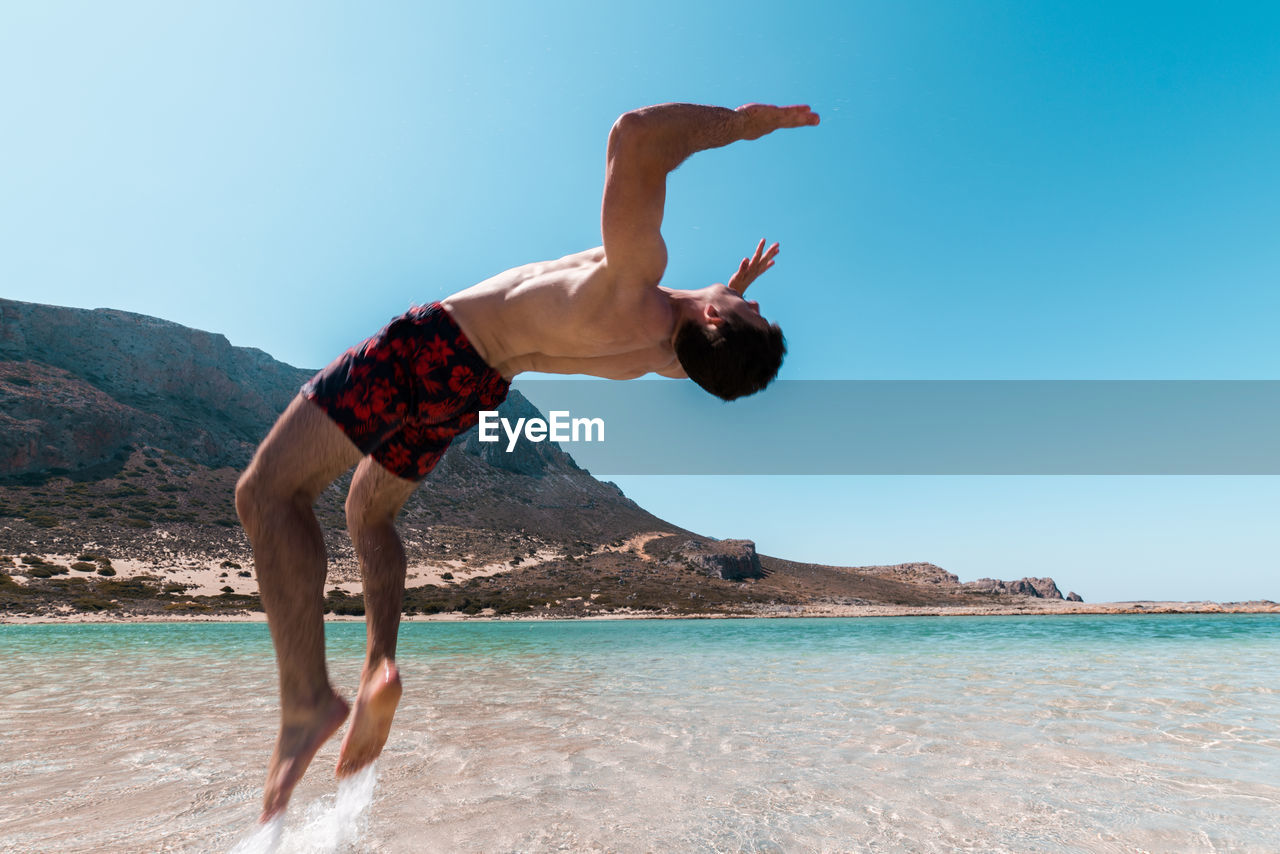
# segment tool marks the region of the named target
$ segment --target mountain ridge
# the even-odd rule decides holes
[[[186,591],[170,590],[168,603],[217,608],[254,604],[248,544],[234,516],[232,494],[236,477],[267,430],[312,372],[279,362],[260,349],[233,346],[224,335],[116,309],[75,309],[0,299],[0,553],[0,573],[11,580],[0,594],[0,610],[34,604],[32,590],[46,606],[94,599],[83,591],[101,582],[82,554],[135,563],[158,589],[186,584]],[[510,454],[503,444],[480,443],[474,429],[456,439],[441,462],[406,505],[399,522],[412,570],[406,608],[420,611],[594,613],[622,609],[676,612],[734,612],[767,604],[800,605],[813,598],[870,601],[856,591],[896,599],[957,604],[1062,596],[1050,578],[962,585],[954,576],[928,563],[887,567],[831,567],[817,588],[805,588],[805,565],[757,554],[751,540],[714,540],[657,518],[627,498],[615,485],[594,479],[555,443],[521,440]],[[359,576],[341,514],[345,477],[323,494],[317,506],[331,559],[330,589],[359,587]],[[196,567],[221,568],[222,595],[251,597],[241,602],[187,594],[194,589],[211,595],[207,581],[194,582]],[[498,410],[507,419],[542,415],[515,389]],[[333,609],[356,611],[360,605],[340,598]]]

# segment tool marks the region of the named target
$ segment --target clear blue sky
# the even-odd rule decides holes
[[[976,2],[686,3],[144,3],[7,3],[0,12],[0,83],[6,130],[0,137],[0,294],[15,299],[143,312],[215,332],[299,366],[319,366],[411,303],[433,300],[511,265],[597,245],[604,137],[617,114],[661,101],[812,103],[823,125],[699,155],[671,178],[665,232],[672,256],[666,284],[695,287],[724,279],[759,236],[783,243],[778,266],[755,286],[763,309],[789,336],[784,378],[1280,379],[1280,168],[1280,5],[1252,3]],[[654,513],[710,535],[754,537],[764,552],[840,564],[932,560],[965,578],[1049,574],[1089,598],[1280,598],[1279,486],[1274,478],[628,478],[621,485]]]

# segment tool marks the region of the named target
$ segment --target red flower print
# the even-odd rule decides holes
[[[408,447],[401,443],[394,443],[385,449],[381,455],[383,465],[394,473],[400,472],[409,466],[412,461],[412,456]]]
[[[422,350],[422,356],[430,365],[443,365],[447,363],[450,356],[454,355],[455,351],[450,347],[447,341],[436,335],[433,340],[424,342]]]
[[[454,365],[449,380],[449,388],[460,395],[470,393],[474,384],[475,379],[474,372],[467,365]]]

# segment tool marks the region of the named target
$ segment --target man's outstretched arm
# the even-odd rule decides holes
[[[666,266],[666,249],[660,233],[664,205],[666,175],[695,152],[744,140],[756,139],[778,129],[817,125],[820,118],[805,105],[781,107],[751,103],[735,109],[689,104],[662,104],[625,113],[615,124],[609,136],[607,173],[602,211],[602,229],[607,263],[617,271],[643,281],[657,282]]]
[[[691,104],[664,104],[639,109],[626,114],[618,121],[634,125],[643,136],[646,147],[664,173],[672,171],[691,155],[699,151],[724,146],[736,141],[756,139],[778,129],[817,125],[820,119],[807,105],[779,106],[750,104],[734,109]]]

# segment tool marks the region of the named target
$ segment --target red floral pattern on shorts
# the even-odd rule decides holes
[[[509,383],[480,357],[459,327],[439,303],[414,308],[391,321],[381,332],[347,351],[303,386],[302,393],[327,413],[362,452],[371,456],[391,473],[408,480],[420,480],[432,470],[453,439],[477,423],[479,410],[495,409],[508,393]]]

